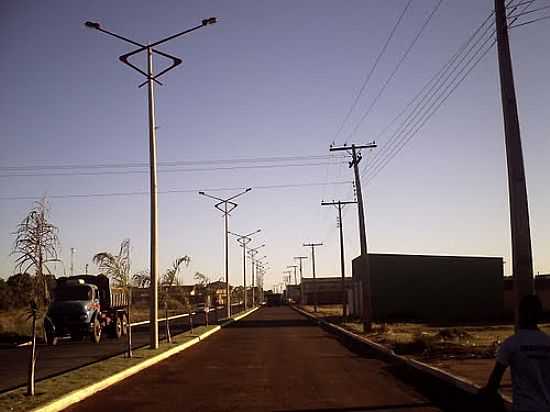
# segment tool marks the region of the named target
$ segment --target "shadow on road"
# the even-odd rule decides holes
[[[291,327],[313,327],[318,326],[310,320],[304,319],[279,319],[277,320],[273,319],[268,320],[240,320],[239,322],[235,322],[228,326],[228,328],[268,328]]]
[[[399,410],[418,411],[423,410],[427,407],[434,407],[434,405],[430,403],[422,402],[417,403],[399,404],[390,405],[370,406],[360,406],[340,408],[337,407],[333,408],[323,408],[307,409],[277,410],[272,411],[274,412],[350,412],[373,411],[392,411]]]

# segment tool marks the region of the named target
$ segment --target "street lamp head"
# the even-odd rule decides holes
[[[217,18],[215,17],[209,17],[211,18],[203,19],[202,21],[202,25],[204,26],[216,23],[217,22]]]
[[[94,29],[100,29],[100,24],[97,22],[86,21],[84,24],[86,27]]]
[[[246,189],[245,192],[248,192],[252,190],[252,188],[250,187]]]
[[[201,191],[199,191],[198,194],[201,195],[205,195],[205,192]]]

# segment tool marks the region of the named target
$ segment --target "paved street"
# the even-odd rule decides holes
[[[194,411],[310,411],[314,410],[333,411],[402,411],[413,412],[441,410],[412,387],[397,379],[386,364],[379,360],[351,352],[333,336],[288,307],[265,308],[221,331],[203,342],[72,407],[70,411],[149,411],[153,410]]]
[[[67,339],[62,340],[55,346],[49,346],[42,344],[38,346],[37,365],[36,373],[38,381],[67,371],[87,365],[110,357],[125,352],[127,348],[126,338],[114,339],[104,335],[99,345],[93,343],[86,339],[81,342],[73,342]],[[0,349],[0,393],[25,385],[27,373],[30,346],[14,348],[6,348]],[[133,328],[133,348],[149,345],[149,325],[142,325]],[[189,330],[189,319],[186,317],[170,321],[172,335],[178,334]],[[193,320],[195,325],[204,324],[204,313],[196,313]],[[165,332],[164,323],[160,321],[159,332],[160,338],[164,340]],[[209,313],[209,323],[215,323],[217,318],[213,311]],[[218,317],[223,317],[223,309],[218,309]]]

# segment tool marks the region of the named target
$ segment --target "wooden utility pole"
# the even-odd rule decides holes
[[[498,58],[500,77],[501,95],[503,110],[508,177],[511,228],[513,277],[515,301],[515,310],[516,330],[518,326],[518,309],[520,301],[523,297],[534,293],[532,256],[527,193],[519,123],[511,58],[509,43],[505,0],[495,0],[495,9],[497,40]]]
[[[356,204],[356,201],[337,201],[328,202],[322,201],[320,206],[336,206],[338,210],[338,222],[340,237],[340,250],[341,272],[341,282],[342,304],[342,315],[344,318],[347,314],[347,297],[345,283],[345,258],[344,249],[343,232],[342,209],[345,205],[350,204]]]
[[[328,151],[345,151],[352,157],[348,167],[353,167],[354,171],[355,184],[358,209],[359,230],[361,253],[361,260],[363,264],[363,279],[361,279],[363,301],[362,310],[362,317],[365,332],[372,330],[372,300],[370,272],[370,266],[368,260],[367,243],[363,200],[359,169],[358,166],[362,158],[361,149],[375,148],[376,144],[373,142],[364,145],[336,146],[331,145]]]
[[[324,244],[322,243],[310,243],[308,244],[303,244],[304,247],[311,247],[312,259],[312,275],[313,279],[314,299],[314,312],[318,312],[318,287],[316,279],[315,255],[315,247],[321,246]]]
[[[300,282],[300,303],[303,304],[304,291],[303,286],[303,265],[302,261],[308,257],[304,256],[297,256],[293,258],[299,261]]]

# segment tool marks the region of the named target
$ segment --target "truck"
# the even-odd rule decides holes
[[[60,337],[68,336],[75,341],[82,341],[85,337],[89,337],[93,343],[99,344],[103,333],[104,332],[117,339],[127,334],[128,324],[128,298],[124,289],[112,287],[108,277],[102,274],[96,275],[81,275],[58,278],[56,284],[52,301],[49,306],[44,321],[44,332],[46,343],[50,345],[55,345]]]

